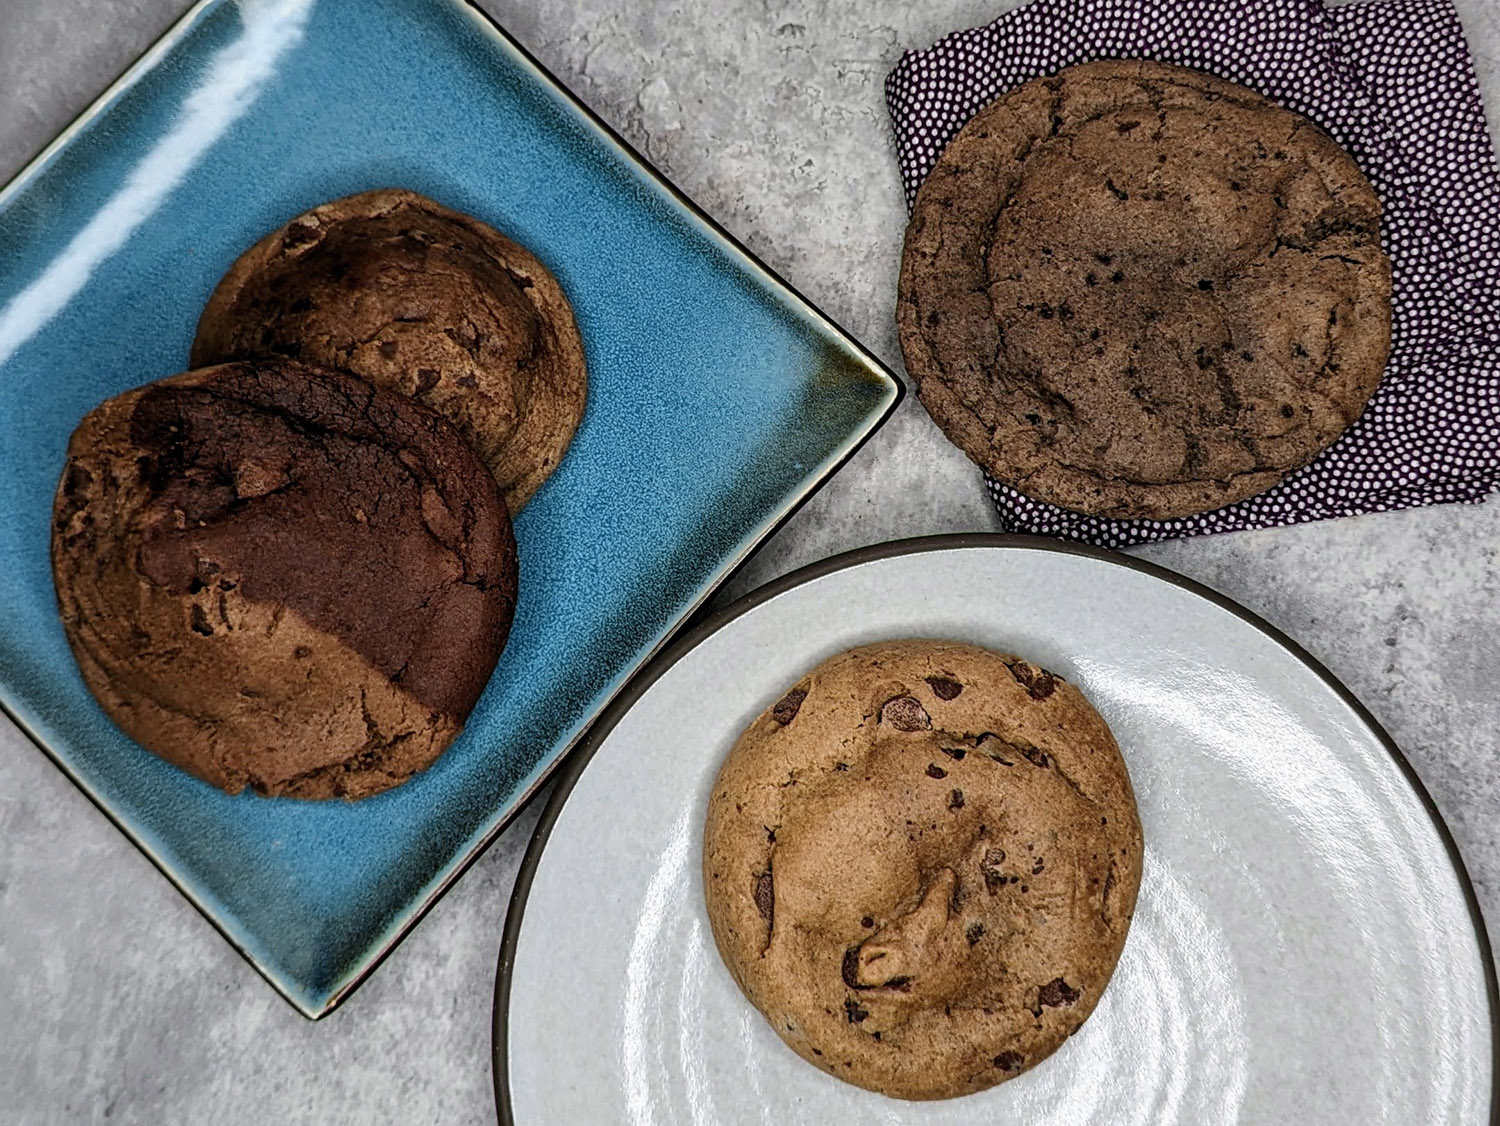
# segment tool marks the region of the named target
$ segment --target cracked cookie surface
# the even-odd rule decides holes
[[[1210,510],[1264,491],[1313,459],[1358,419],[1382,375],[1390,341],[1390,265],[1379,243],[1380,201],[1352,158],[1316,125],[1239,85],[1187,68],[1125,60],[1082,64],[1024,85],[981,110],[951,141],[918,193],[904,246],[897,316],[905,360],[925,407],[949,438],[992,476],[1036,499],[1099,516],[1162,519]]]
[[[1140,882],[1142,838],[1128,773],[1107,725],[1074,685],[1020,658],[954,642],[913,640],[868,645],[838,655],[809,672],[747,728],[723,763],[709,799],[702,864],[707,908],[718,949],[736,982],[790,1048],[822,1070],[860,1086],[909,1100],[951,1097],[988,1088],[1039,1063],[1080,1026],[1096,1005],[1122,950]]]
[[[504,647],[516,599],[517,559],[509,519],[495,482],[453,427],[429,409],[356,378],[283,360],[230,363],[173,376],[108,400],[87,415],[72,436],[54,507],[52,562],[63,626],[88,687],[112,719],[141,745],[220,788],[308,798],[361,797],[389,788],[428,766],[460,731]]]
[[[191,367],[260,356],[283,355],[350,373],[418,399],[453,422],[495,474],[511,512],[516,513],[559,464],[585,411],[587,385],[584,353],[572,310],[556,279],[529,251],[485,224],[410,191],[382,189],[343,198],[310,210],[265,237],[233,263],[205,305],[192,350]]]

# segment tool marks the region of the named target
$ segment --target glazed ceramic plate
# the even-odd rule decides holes
[[[295,1005],[314,1016],[336,1004],[517,809],[621,684],[759,541],[845,459],[897,404],[901,386],[879,364],[700,214],[477,10],[455,0],[210,0],[197,6],[0,196],[0,703]],[[384,185],[407,186],[485,220],[530,247],[559,278],[576,311],[590,367],[588,412],[562,465],[517,519],[522,593],[508,647],[464,734],[432,769],[399,789],[354,805],[226,796],[170,767],[123,738],[86,693],[57,619],[47,559],[51,501],[72,427],[103,398],[185,367],[198,313],[222,272],[251,242],[305,208],[348,193]]]
[[[553,794],[526,859],[507,925],[496,1000],[495,1079],[502,1123],[799,1123],[1042,1124],[1468,1126],[1490,1121],[1495,1060],[1493,963],[1469,882],[1434,808],[1394,745],[1328,672],[1250,613],[1175,574],[1121,557],[1018,537],[973,536],[888,544],[812,566],[744,599],[658,661],[603,718]],[[1132,774],[1147,842],[1140,902],[1119,967],[1090,1021],[1052,1057],[1002,1087],[944,1103],[899,1103],[840,1082],[797,1058],[743,998],[716,953],[702,900],[701,825],[715,771],[741,730],[814,664],[852,645],[902,637],[953,638],[1026,655],[1076,681],[1112,726]]]

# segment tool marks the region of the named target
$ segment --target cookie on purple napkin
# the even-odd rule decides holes
[[[898,301],[902,348],[921,400],[946,434],[992,476],[1037,499],[1096,516],[1163,519],[1209,511],[1264,491],[1310,462],[1358,418],[1382,377],[1390,342],[1390,264],[1380,244],[1380,202],[1356,163],[1319,126],[1242,86],[1190,69],[1141,60],[1084,63],[1026,84],[982,109],[950,142],[918,193],[906,238]]]

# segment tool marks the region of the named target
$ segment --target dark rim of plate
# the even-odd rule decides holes
[[[713,593],[733,578],[784,525],[883,427],[907,395],[904,382],[859,340],[703,210],[473,0],[455,0],[469,10],[588,120],[607,140],[744,259],[792,297],[865,363],[889,382],[893,396],[861,436],[851,443],[796,501],[767,526],[723,576],[702,591],[675,627],[642,659],[634,675],[640,675],[677,635],[694,628]],[[310,1011],[286,991],[219,922],[185,883],[181,882],[86,785],[0,697],[0,712],[43,752],[110,822],[124,835],[268,984],[303,1016],[317,1021],[339,1007],[384,961],[497,838],[523,812],[564,761],[577,752],[583,738],[564,748],[516,801],[511,809],[416,909],[411,918],[382,944],[368,963],[317,1011]],[[216,0],[196,0],[75,118],[0,187],[1,194],[33,173],[39,162],[75,127],[102,112],[122,80],[151,56],[172,44]]]
[[[1405,755],[1366,707],[1325,666],[1281,630],[1219,592],[1158,565],[1105,549],[1025,535],[1002,533],[961,533],[896,540],[853,550],[804,566],[748,593],[683,636],[632,679],[601,714],[560,771],[525,854],[510,899],[499,957],[493,1011],[492,1070],[499,1121],[504,1126],[516,1126],[511,1102],[507,1055],[510,994],[518,939],[531,886],[557,818],[585,768],[622,718],[659,678],[706,639],[737,618],[788,591],[838,571],[874,561],[920,553],[974,548],[1035,550],[1082,556],[1139,571],[1203,598],[1265,634],[1321,679],[1380,741],[1424,807],[1450,859],[1469,910],[1479,947],[1486,983],[1492,1047],[1491,1126],[1500,1126],[1500,1102],[1494,1093],[1500,1081],[1500,997],[1494,957],[1474,887],[1455,842],[1436,805]]]

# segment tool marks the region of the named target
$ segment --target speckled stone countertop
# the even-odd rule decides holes
[[[315,1025],[296,1014],[16,728],[0,719],[0,1123],[486,1123],[494,1120],[489,1053],[493,978],[510,888],[540,806],[521,816],[344,1007]],[[479,2],[705,209],[896,369],[900,363],[892,310],[904,211],[880,83],[901,52],[1014,6],[997,0],[720,0],[483,0]],[[1455,834],[1493,928],[1500,919],[1500,503],[1419,510],[1160,545],[1137,552],[1220,590],[1279,626],[1330,667],[1365,702],[1410,757]],[[845,549],[908,535],[996,528],[977,473],[910,396],[890,423],[752,560],[719,601],[800,565]],[[187,0],[0,0],[0,181],[7,180],[181,14]],[[1492,123],[1500,122],[1500,7],[1491,0],[1459,0]]]

